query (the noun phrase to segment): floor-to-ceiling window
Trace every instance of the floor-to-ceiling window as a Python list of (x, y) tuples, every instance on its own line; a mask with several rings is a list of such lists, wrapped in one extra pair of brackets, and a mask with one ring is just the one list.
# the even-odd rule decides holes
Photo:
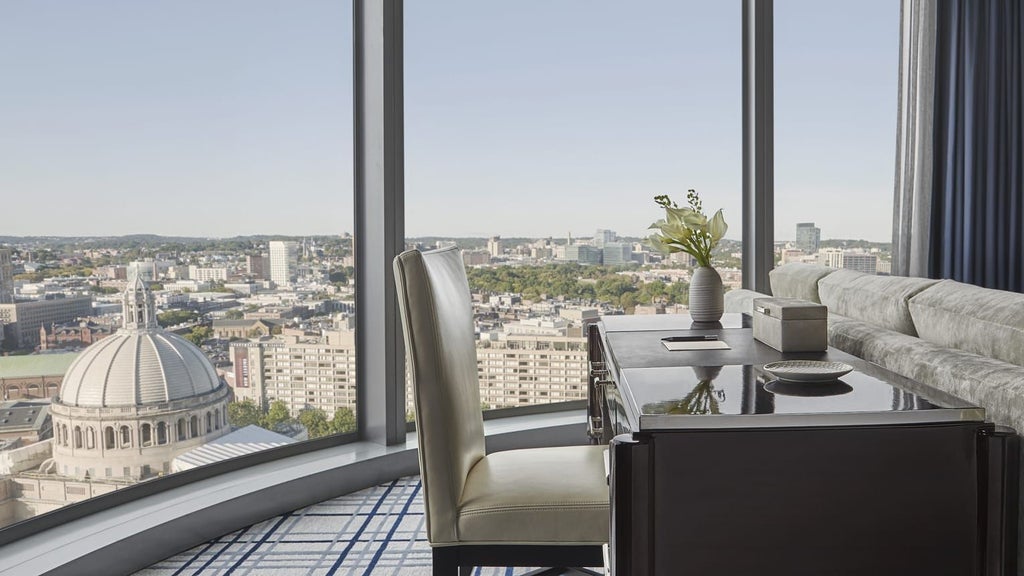
[(50, 1), (6, 4), (0, 17), (0, 188), (5, 189), (0, 257), (0, 307), (6, 307), (0, 366), (0, 527), (76, 502), (235, 456), (356, 431), (352, 161), (351, 1), (236, 1)]
[(406, 234), (408, 243), (425, 249), (453, 244), (462, 248), (474, 299), (478, 337), (478, 367), (483, 408), (513, 407), (585, 398), (587, 325), (601, 314), (664, 313), (685, 310), (692, 261), (682, 253), (666, 258), (642, 244), (651, 223), (665, 215), (653, 198), (664, 193), (684, 205), (688, 188), (697, 190), (709, 215), (721, 207), (732, 226), (715, 257), (727, 285), (739, 287), (739, 265), (741, 157), (739, 3), (666, 2), (629, 3), (602, 1), (554, 2), (477, 2), (405, 3)]
[(899, 3), (882, 0), (840, 3), (793, 0), (774, 1), (775, 169), (775, 233), (777, 262), (806, 261), (876, 273), (889, 274), (891, 261), (892, 207), (896, 124), (896, 100), (899, 69)]

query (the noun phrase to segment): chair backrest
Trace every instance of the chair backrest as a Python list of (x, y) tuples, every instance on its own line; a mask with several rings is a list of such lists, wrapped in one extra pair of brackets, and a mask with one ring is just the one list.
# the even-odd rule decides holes
[(394, 269), (406, 345), (413, 382), (420, 469), (423, 486), (428, 538), (433, 544), (457, 542), (456, 511), (470, 470), (485, 454), (471, 299), (461, 253), (457, 248), (429, 252), (407, 251), (394, 258)]

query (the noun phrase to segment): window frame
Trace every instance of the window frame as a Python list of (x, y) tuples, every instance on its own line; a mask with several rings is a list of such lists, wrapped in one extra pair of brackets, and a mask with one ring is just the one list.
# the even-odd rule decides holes
[[(404, 444), (413, 425), (405, 422), (405, 353), (391, 261), (404, 247), (404, 229), (403, 0), (352, 0), (354, 187), (355, 234), (356, 292), (362, 306), (356, 322), (356, 366), (360, 377), (356, 390), (357, 431), (281, 446), (149, 480), (54, 510), (0, 529), (0, 546), (154, 494), (264, 463), (361, 441), (388, 447)], [(767, 269), (759, 268), (748, 277), (748, 262), (772, 262), (772, 179), (771, 58), (772, 0), (743, 0), (744, 148), (744, 244), (743, 248), (744, 286), (767, 292)], [(586, 407), (586, 399), (484, 411), (484, 420), (559, 412)], [(165, 424), (166, 444), (176, 441), (177, 426), (158, 422), (152, 432), (154, 445), (159, 445), (159, 424)], [(380, 350), (377, 354), (362, 353), (358, 350)], [(748, 240), (748, 227), (755, 232)]]

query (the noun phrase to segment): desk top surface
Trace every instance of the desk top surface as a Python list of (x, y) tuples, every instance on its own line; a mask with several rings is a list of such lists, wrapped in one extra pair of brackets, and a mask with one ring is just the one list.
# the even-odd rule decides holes
[[(662, 315), (658, 320), (642, 317), (611, 317), (602, 320), (601, 333), (610, 369), (616, 373), (622, 399), (632, 414), (633, 430), (689, 428), (732, 428), (907, 424), (985, 420), (984, 410), (946, 393), (898, 375), (833, 348), (821, 353), (783, 354), (752, 338), (748, 317), (728, 314), (719, 327), (694, 326), (686, 315)], [(839, 361), (852, 365), (856, 370), (836, 381), (825, 383), (792, 383), (778, 381), (762, 369), (765, 363), (794, 359)], [(660, 342), (666, 335), (715, 334), (731, 346), (731, 350), (669, 351)], [(628, 329), (633, 322), (638, 329)]]

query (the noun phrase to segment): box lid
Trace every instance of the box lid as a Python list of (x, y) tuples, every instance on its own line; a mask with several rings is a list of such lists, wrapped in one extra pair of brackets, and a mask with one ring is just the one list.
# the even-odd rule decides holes
[(818, 303), (792, 298), (758, 298), (753, 300), (753, 305), (755, 316), (760, 314), (785, 320), (799, 320), (822, 319), (827, 318), (827, 307)]

